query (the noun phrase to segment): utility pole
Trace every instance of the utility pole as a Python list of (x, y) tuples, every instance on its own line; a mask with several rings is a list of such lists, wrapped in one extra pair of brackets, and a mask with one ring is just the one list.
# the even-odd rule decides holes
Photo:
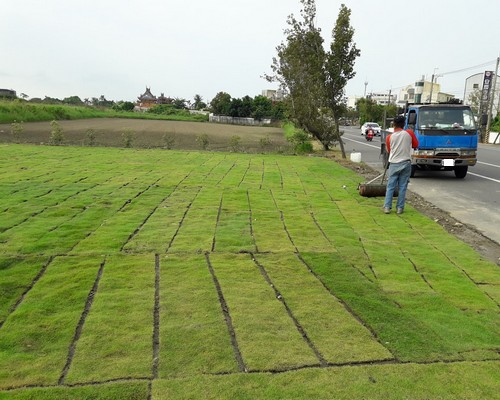
[(496, 85), (498, 70), (500, 61), (500, 57), (497, 57), (495, 72), (494, 74), (492, 88), (490, 97), (488, 105), (488, 114), (487, 123), (484, 141), (485, 143), (489, 143), (489, 137), (491, 125), (493, 106), (494, 101), (495, 97)]
[(435, 73), (438, 68), (434, 68), (434, 71), (432, 75), (431, 82), (431, 87), (430, 92), (429, 103), (432, 104), (432, 100), (433, 88), (434, 83)]

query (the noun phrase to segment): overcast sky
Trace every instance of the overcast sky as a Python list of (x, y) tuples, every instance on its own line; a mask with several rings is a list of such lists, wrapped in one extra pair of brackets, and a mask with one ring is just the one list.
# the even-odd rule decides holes
[[(278, 45), (283, 41), (287, 16), (292, 13), (299, 17), (300, 0), (84, 0), (0, 0), (0, 88), (13, 89), (30, 97), (65, 97), (76, 95), (83, 99), (104, 95), (107, 99), (135, 101), (148, 85), (154, 94), (193, 100), (194, 94), (200, 94), (207, 103), (220, 91), (228, 92), (233, 97), (256, 96), (264, 89), (277, 89), (276, 85), (268, 83), (261, 76), (272, 71), (270, 67)], [(354, 40), (361, 53), (355, 65), (356, 75), (348, 84), (346, 94), (362, 96), (367, 82), (366, 92), (399, 93), (400, 88), (425, 76), (429, 81), (433, 72), (444, 75), (437, 79), (442, 91), (463, 97), (465, 78), (475, 73), (495, 69), (495, 61), (500, 53), (500, 2), (495, 0), (421, 0), (413, 2), (397, 0), (345, 0), (344, 4), (351, 9), (351, 24), (355, 30)], [(318, 25), (327, 46), (342, 2), (333, 0), (316, 0)]]

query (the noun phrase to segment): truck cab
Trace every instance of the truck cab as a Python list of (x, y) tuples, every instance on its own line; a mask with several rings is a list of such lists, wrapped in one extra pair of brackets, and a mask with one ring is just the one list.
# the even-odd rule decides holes
[(406, 109), (406, 122), (405, 129), (412, 129), (419, 140), (419, 146), (412, 155), (412, 172), (412, 178), (418, 170), (427, 170), (454, 171), (456, 178), (465, 178), (469, 166), (474, 166), (477, 161), (478, 131), (473, 113), (469, 106), (458, 104), (428, 104), (408, 105)]

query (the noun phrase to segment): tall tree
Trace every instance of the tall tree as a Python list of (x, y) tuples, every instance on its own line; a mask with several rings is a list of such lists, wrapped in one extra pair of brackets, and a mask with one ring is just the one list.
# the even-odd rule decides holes
[(334, 28), (332, 32), (332, 41), (329, 52), (325, 51), (320, 29), (315, 26), (316, 12), (315, 0), (300, 0), (303, 7), (301, 14), (302, 20), (297, 20), (293, 14), (289, 16), (287, 22), (289, 26), (284, 32), (286, 36), (286, 41), (277, 47), (277, 57), (273, 58), (272, 70), (274, 74), (265, 78), (271, 81), (277, 81), (288, 94), (289, 110), (291, 119), (302, 128), (308, 131), (321, 142), (326, 151), (335, 142), (340, 142), (343, 157), (346, 158), (339, 128), (339, 119), (345, 108), (344, 92), (346, 83), (355, 75), (354, 68), (354, 63), (360, 52), (352, 41), (354, 32), (350, 24), (350, 10), (342, 5)]
[(214, 114), (219, 115), (228, 115), (229, 113), (231, 101), (231, 97), (228, 93), (224, 92), (220, 92), (216, 94), (216, 95), (212, 100), (210, 104), (211, 109)]
[(195, 110), (200, 110), (204, 108), (206, 108), (207, 105), (206, 104), (203, 100), (202, 96), (198, 94), (197, 93), (194, 97), (194, 102), (193, 106)]

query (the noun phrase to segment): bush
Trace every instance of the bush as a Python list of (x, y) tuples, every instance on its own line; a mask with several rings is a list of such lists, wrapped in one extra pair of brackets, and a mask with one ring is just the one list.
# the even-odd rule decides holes
[(310, 135), (304, 131), (295, 127), (292, 123), (286, 123), (284, 126), (285, 134), (287, 141), (293, 145), (295, 152), (300, 154), (303, 153), (308, 153), (313, 151), (313, 147), (310, 139)]
[(266, 137), (259, 140), (259, 144), (261, 148), (262, 152), (263, 151), (269, 150), (272, 147), (274, 143), (268, 134)]
[(166, 132), (163, 136), (164, 149), (165, 148), (169, 150), (173, 148), (175, 143), (175, 133), (172, 133)]
[(196, 143), (204, 150), (206, 150), (208, 148), (209, 142), (209, 138), (207, 134), (201, 134), (196, 137)]
[(52, 129), (51, 130), (49, 139), (49, 143), (52, 145), (61, 145), (64, 141), (64, 135), (62, 127), (59, 124), (56, 120), (53, 120), (50, 124)]
[(19, 143), (21, 135), (24, 130), (23, 121), (19, 122), (15, 121), (11, 124), (11, 133), (14, 138), (14, 142)]
[(122, 133), (122, 140), (125, 148), (131, 148), (135, 139), (135, 132), (131, 130), (127, 130)]
[(230, 138), (230, 143), (231, 151), (236, 152), (238, 152), (240, 148), (240, 145), (241, 137), (236, 135)]
[(94, 129), (91, 128), (87, 130), (85, 134), (86, 136), (86, 142), (88, 146), (93, 146), (95, 145), (96, 133)]

